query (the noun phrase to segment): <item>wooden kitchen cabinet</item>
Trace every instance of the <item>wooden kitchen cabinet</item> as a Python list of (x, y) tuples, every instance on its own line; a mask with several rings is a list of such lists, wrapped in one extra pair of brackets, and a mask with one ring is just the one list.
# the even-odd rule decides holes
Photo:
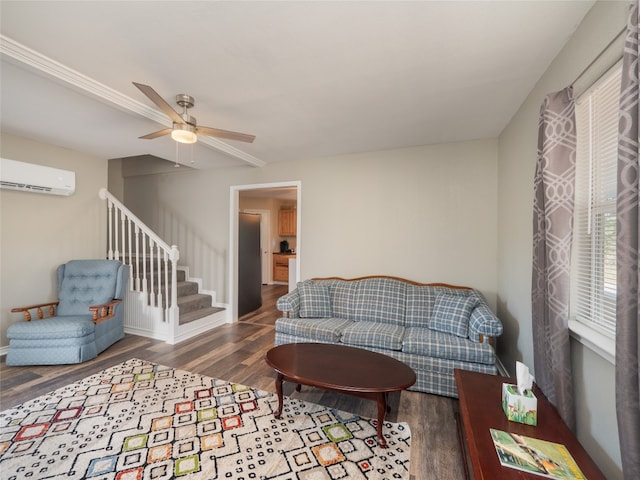
[(296, 255), (292, 254), (274, 254), (273, 265), (273, 280), (275, 281), (288, 282), (289, 278), (289, 258), (296, 258)]
[(278, 234), (281, 236), (296, 236), (297, 232), (297, 209), (280, 209), (278, 217)]

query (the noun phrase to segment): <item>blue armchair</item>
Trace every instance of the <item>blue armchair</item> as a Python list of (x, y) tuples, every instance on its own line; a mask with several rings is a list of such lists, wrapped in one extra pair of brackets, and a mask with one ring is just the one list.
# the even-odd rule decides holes
[[(7, 365), (50, 365), (80, 363), (91, 359), (111, 345), (124, 337), (124, 307), (122, 303), (125, 296), (129, 273), (128, 267), (116, 260), (73, 260), (58, 267), (57, 274), (58, 301), (11, 309), (14, 312), (22, 312), (25, 320), (13, 324), (6, 330), (9, 341), (9, 349), (6, 359)], [(36, 310), (38, 319), (31, 321), (31, 310)], [(49, 316), (45, 318), (44, 311), (48, 311)]]

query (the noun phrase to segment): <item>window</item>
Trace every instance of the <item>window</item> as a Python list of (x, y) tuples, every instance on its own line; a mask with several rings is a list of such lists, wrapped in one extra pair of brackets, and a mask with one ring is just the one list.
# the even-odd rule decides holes
[(576, 104), (577, 144), (572, 277), (572, 318), (608, 337), (614, 337), (616, 325), (616, 220), (618, 117), (621, 75), (621, 64), (617, 64), (592, 87), (578, 98)]

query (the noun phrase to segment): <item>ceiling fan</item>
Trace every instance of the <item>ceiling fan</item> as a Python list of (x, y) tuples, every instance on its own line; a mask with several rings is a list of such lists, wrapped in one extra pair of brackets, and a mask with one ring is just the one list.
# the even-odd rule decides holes
[(209, 136), (241, 141), (252, 143), (256, 136), (231, 131), (208, 127), (197, 126), (196, 122), (196, 118), (189, 115), (187, 111), (195, 105), (195, 98), (186, 94), (180, 94), (176, 95), (176, 103), (183, 108), (182, 115), (177, 112), (150, 86), (134, 82), (131, 82), (164, 112), (173, 122), (173, 127), (165, 129), (139, 137), (141, 139), (154, 139), (164, 135), (170, 134), (175, 141), (182, 143), (196, 143), (198, 134)]

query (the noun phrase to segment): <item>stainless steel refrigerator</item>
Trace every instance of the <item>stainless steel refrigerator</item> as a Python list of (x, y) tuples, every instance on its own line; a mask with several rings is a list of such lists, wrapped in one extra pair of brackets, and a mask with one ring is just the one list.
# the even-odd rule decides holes
[(239, 242), (238, 263), (238, 317), (242, 316), (259, 308), (262, 304), (262, 296), (261, 294), (262, 282), (260, 232), (260, 215), (256, 214), (239, 213), (239, 223), (238, 238)]

